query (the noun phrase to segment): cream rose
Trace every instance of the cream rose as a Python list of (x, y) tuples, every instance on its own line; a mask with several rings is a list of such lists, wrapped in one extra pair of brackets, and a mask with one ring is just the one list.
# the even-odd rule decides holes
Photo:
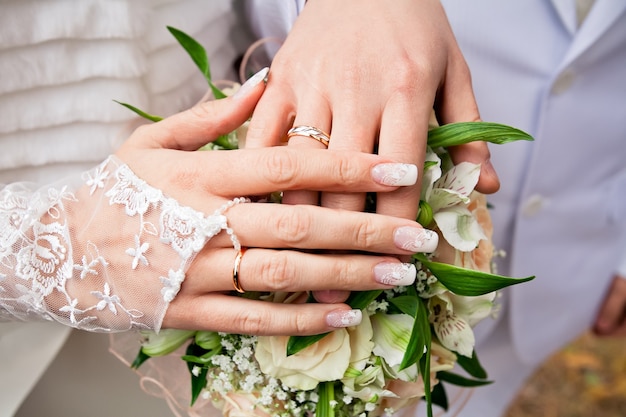
[(264, 336), (258, 337), (255, 353), (255, 357), (262, 371), (267, 374), (277, 378), (290, 387), (305, 390), (315, 389), (319, 382), (340, 380), (350, 365), (360, 366), (370, 356), (373, 345), (372, 338), (373, 332), (371, 324), (365, 313), (362, 322), (357, 326), (350, 328), (336, 330), (319, 341), (296, 354), (289, 357), (286, 356), (286, 348), (289, 336)]

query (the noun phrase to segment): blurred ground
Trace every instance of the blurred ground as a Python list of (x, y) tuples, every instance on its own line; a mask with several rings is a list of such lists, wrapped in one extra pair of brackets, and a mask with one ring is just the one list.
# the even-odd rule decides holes
[(585, 334), (576, 341), (548, 360), (533, 376), (519, 394), (506, 417), (626, 417), (626, 338), (598, 338)]

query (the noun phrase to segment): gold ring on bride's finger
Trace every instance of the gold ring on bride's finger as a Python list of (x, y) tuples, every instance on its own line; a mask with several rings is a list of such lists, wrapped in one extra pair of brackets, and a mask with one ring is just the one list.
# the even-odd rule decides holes
[(329, 135), (323, 131), (313, 126), (300, 125), (292, 128), (288, 131), (287, 136), (288, 139), (294, 136), (302, 136), (309, 137), (318, 141), (328, 148), (330, 140)]
[(239, 281), (240, 267), (241, 261), (244, 254), (247, 248), (243, 247), (238, 251), (235, 259), (233, 269), (233, 284), (234, 288), (238, 293), (242, 294), (246, 291), (242, 287)]

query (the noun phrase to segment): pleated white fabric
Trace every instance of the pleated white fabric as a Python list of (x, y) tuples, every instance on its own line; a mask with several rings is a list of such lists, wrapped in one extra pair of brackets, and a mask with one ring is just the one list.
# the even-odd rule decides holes
[[(151, 113), (166, 116), (188, 108), (204, 95), (207, 88), (206, 82), (193, 63), (165, 27), (172, 26), (184, 31), (200, 41), (207, 49), (214, 79), (234, 78), (233, 62), (247, 41), (231, 0), (0, 0), (0, 184), (29, 181), (45, 184), (94, 166), (110, 155), (137, 125), (138, 119), (134, 114), (113, 101), (127, 102)], [(46, 323), (0, 323), (0, 416), (13, 416), (63, 344), (70, 330)], [(85, 406), (90, 416), (119, 415), (144, 415), (133, 411), (147, 396), (138, 394), (139, 386), (128, 388), (128, 397), (110, 401), (100, 398), (100, 406), (90, 405), (90, 393), (103, 389), (97, 382), (129, 381), (137, 385), (136, 379), (114, 374), (124, 366), (110, 366), (116, 359), (96, 356), (106, 354), (109, 340), (101, 335), (81, 335), (75, 343), (89, 343), (93, 359), (102, 362), (101, 375), (86, 382), (63, 378), (63, 389), (49, 385), (27, 404), (27, 415), (76, 415), (69, 410), (81, 410), (79, 404), (73, 407), (61, 404), (71, 397)], [(81, 368), (80, 359), (73, 361), (72, 355), (59, 355), (65, 363), (52, 367), (58, 371), (67, 372)], [(57, 375), (44, 378), (49, 384), (62, 378)], [(66, 350), (83, 351), (79, 346), (66, 346)], [(163, 416), (169, 413), (163, 404)], [(68, 398), (50, 398), (64, 395)]]

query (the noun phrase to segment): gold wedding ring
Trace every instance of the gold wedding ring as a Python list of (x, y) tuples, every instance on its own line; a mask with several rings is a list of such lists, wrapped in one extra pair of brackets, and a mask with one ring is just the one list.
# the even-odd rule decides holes
[(242, 247), (238, 252), (234, 262), (233, 271), (233, 287), (238, 293), (242, 294), (246, 291), (242, 287), (239, 281), (239, 274), (241, 261), (244, 254), (247, 249), (248, 248)]
[(330, 139), (328, 134), (321, 130), (312, 126), (300, 125), (292, 128), (288, 131), (287, 136), (288, 140), (294, 136), (302, 136), (311, 138), (316, 140), (323, 144), (327, 149), (329, 145)]

